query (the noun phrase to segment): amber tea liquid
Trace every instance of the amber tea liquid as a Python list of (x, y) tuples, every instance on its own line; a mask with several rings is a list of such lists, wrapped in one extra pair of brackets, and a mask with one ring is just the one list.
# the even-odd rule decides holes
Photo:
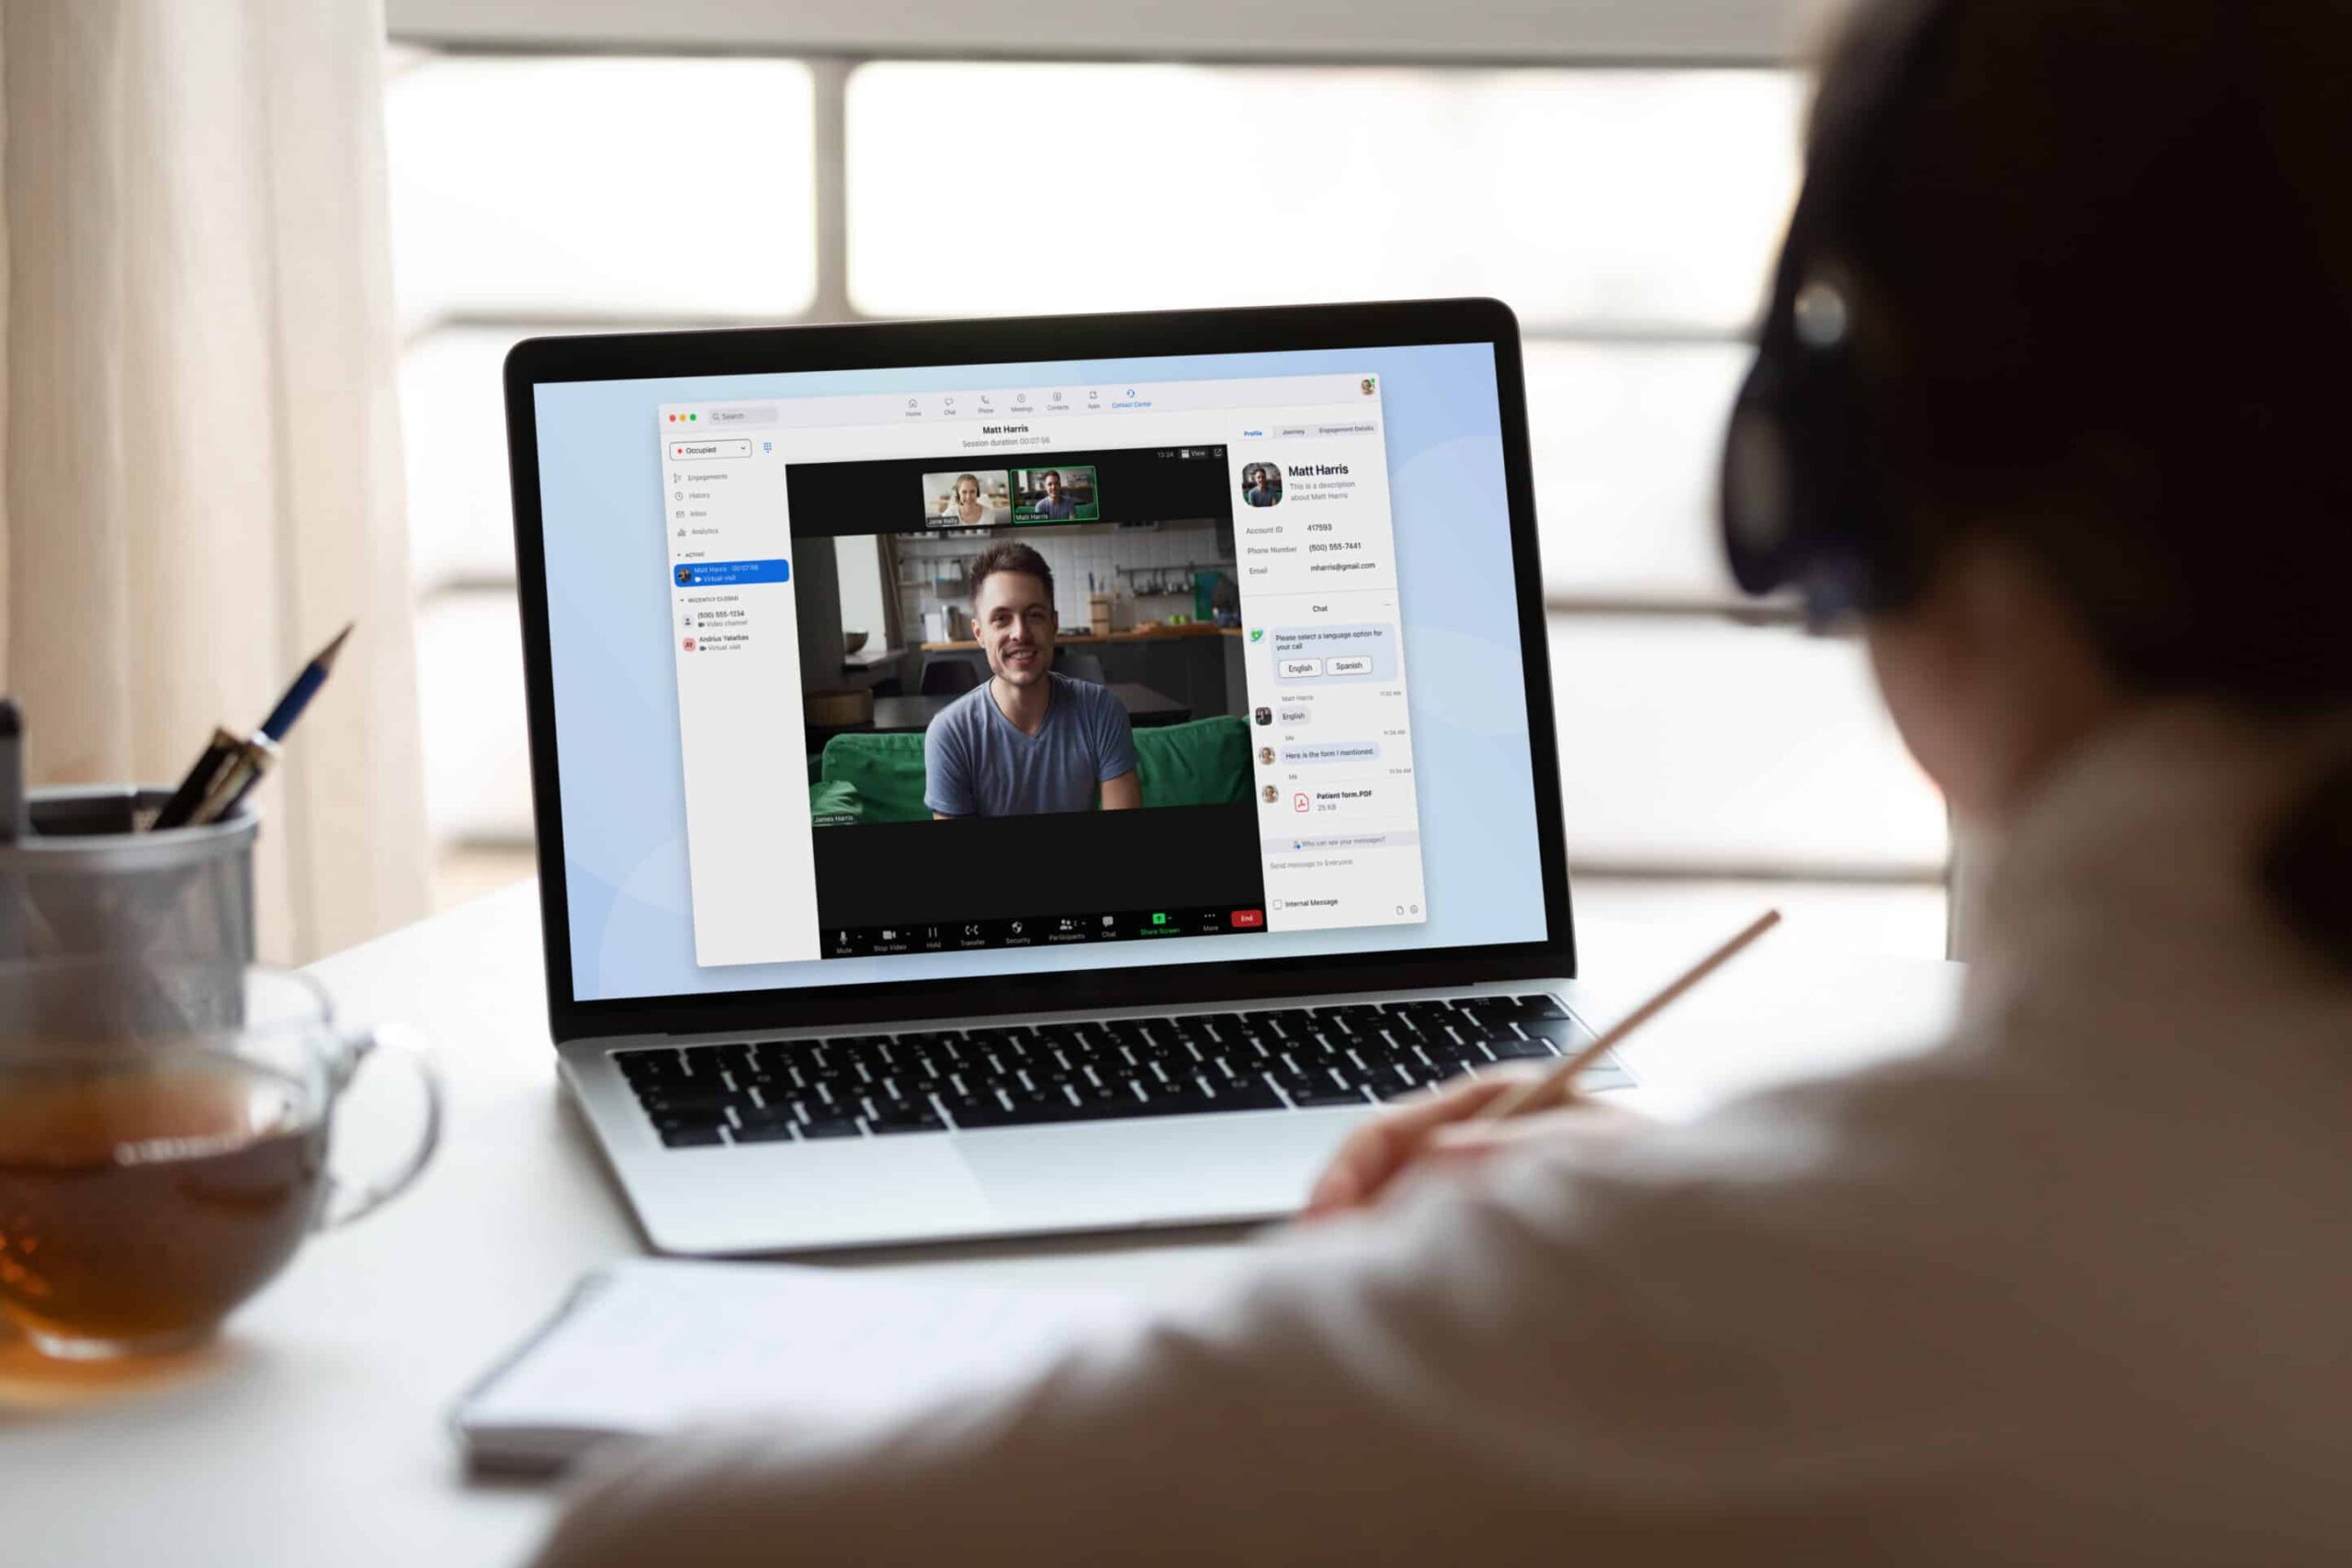
[(52, 1347), (83, 1342), (158, 1347), (199, 1337), (284, 1266), (312, 1224), (323, 1193), (326, 1125), (300, 1085), (250, 1064), (216, 1057), (168, 1065), (55, 1070), (0, 1077), (0, 1308)]

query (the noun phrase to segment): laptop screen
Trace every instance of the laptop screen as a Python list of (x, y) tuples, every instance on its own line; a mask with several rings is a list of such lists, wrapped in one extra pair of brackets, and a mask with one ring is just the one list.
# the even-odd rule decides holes
[(577, 1000), (1014, 976), (1083, 969), (1541, 942), (1546, 917), (1494, 350), (1473, 344), (1088, 361), (552, 382), (534, 389), (571, 959)]

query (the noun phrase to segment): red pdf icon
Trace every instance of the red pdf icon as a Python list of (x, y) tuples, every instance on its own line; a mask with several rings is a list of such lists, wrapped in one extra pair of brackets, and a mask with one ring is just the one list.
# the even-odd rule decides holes
[(1309, 797), (1305, 792), (1294, 794), (1294, 811), (1299, 813), (1306, 813), (1309, 809)]

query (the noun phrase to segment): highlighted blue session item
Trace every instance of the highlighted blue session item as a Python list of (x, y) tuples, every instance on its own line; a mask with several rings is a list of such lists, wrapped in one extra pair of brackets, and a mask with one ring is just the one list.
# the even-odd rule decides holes
[(683, 564), (673, 569), (675, 586), (713, 587), (772, 582), (782, 583), (789, 581), (789, 561), (783, 558), (773, 559)]

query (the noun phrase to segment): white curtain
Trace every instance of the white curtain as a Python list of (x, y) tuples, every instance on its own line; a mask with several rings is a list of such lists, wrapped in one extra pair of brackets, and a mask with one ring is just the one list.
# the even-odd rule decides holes
[(24, 707), (32, 782), (175, 781), (218, 723), (250, 729), (300, 664), (348, 620), (359, 628), (259, 799), (265, 820), (258, 884), (264, 955), (298, 962), (367, 938), (424, 912), (426, 862), (400, 454), (381, 107), (384, 23), (379, 0), (0, 0), (0, 210), (6, 273), (1, 321), (0, 680)]

